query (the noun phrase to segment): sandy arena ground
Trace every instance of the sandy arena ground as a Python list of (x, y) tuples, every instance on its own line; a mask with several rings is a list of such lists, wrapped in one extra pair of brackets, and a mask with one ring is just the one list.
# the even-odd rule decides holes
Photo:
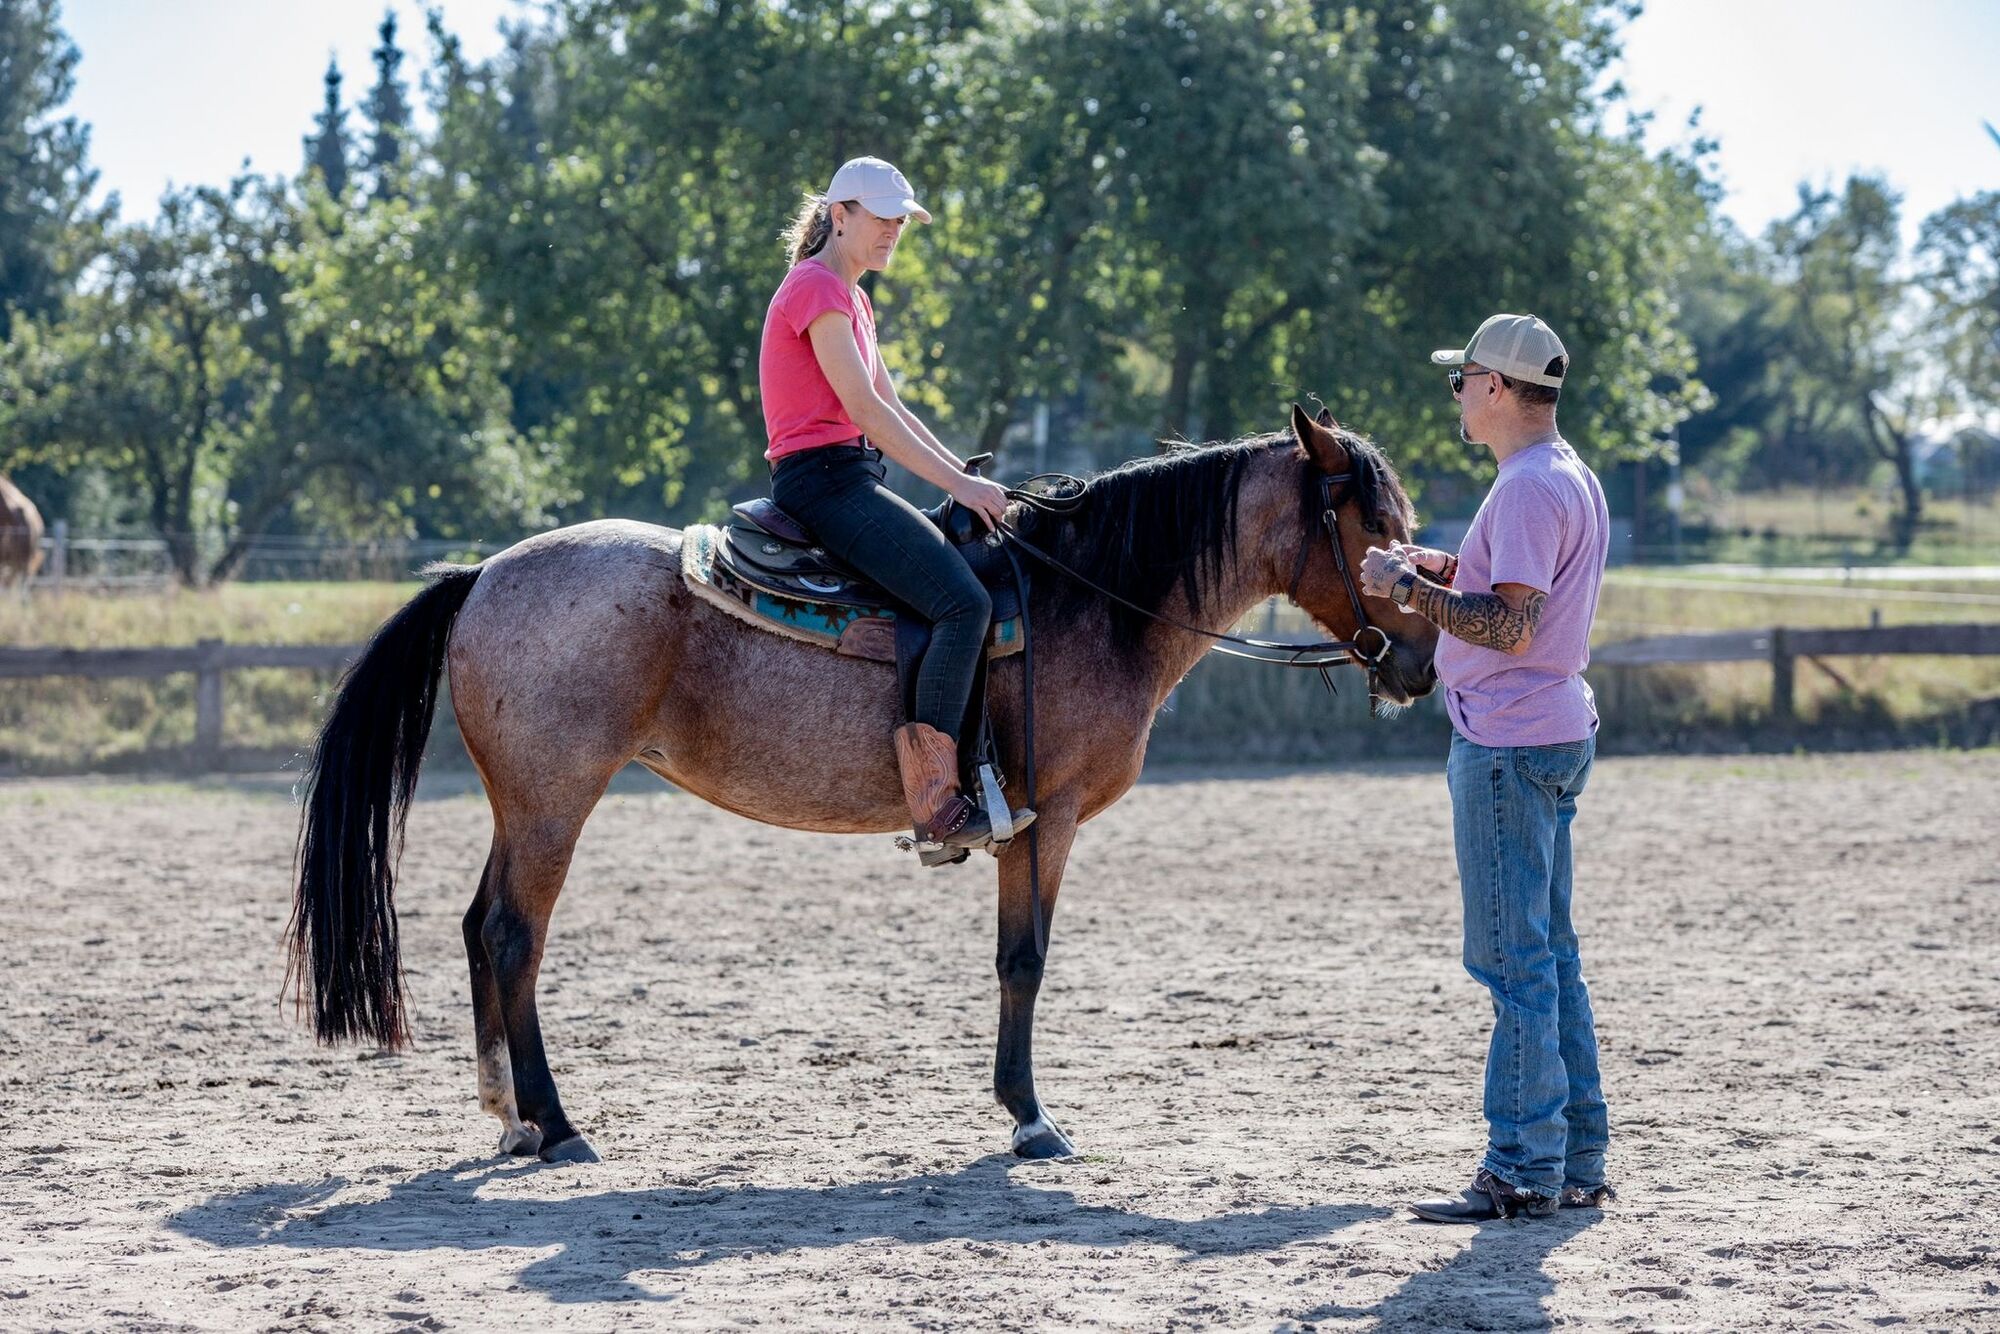
[(1489, 1009), (1457, 962), (1458, 909), (1441, 776), (1417, 767), (1150, 781), (1083, 833), (1062, 898), (1038, 1034), (1041, 1095), (1082, 1152), (1065, 1164), (1017, 1164), (987, 1085), (996, 1013), (990, 864), (922, 874), (882, 840), (765, 830), (661, 789), (621, 783), (585, 831), (543, 974), (543, 1016), (566, 1104), (606, 1162), (559, 1169), (491, 1157), (498, 1125), (477, 1110), (459, 924), (489, 838), (484, 800), (447, 778), (413, 815), (400, 904), (420, 1045), (411, 1056), (317, 1049), (277, 1004), (294, 822), (282, 784), (120, 785), (86, 781), (0, 784), (0, 1133), (0, 1329), (954, 1328), (1353, 1328), (2000, 1329), (2000, 754), (1604, 760), (1582, 805), (1578, 918), (1600, 1018), (1620, 1202), (1608, 1213), (1453, 1230), (1410, 1222), (1398, 1202), (1463, 1185), (1483, 1139), (1477, 1099)]

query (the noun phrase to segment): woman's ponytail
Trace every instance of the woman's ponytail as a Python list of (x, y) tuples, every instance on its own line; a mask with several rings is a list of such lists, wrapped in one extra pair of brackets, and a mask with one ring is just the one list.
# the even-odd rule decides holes
[(790, 263), (794, 265), (818, 253), (825, 245), (832, 231), (832, 222), (829, 202), (819, 195), (809, 194), (791, 222), (781, 234), (781, 238), (790, 257)]

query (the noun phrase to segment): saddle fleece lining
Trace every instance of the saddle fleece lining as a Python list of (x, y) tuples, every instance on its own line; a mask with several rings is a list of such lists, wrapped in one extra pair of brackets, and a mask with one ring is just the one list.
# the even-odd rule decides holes
[[(840, 632), (800, 627), (745, 601), (743, 593), (717, 583), (716, 566), (720, 551), (721, 530), (709, 525), (693, 525), (683, 531), (682, 580), (693, 593), (749, 626), (826, 650), (866, 660), (895, 662), (895, 655), (888, 631), (894, 624), (894, 615), (865, 611), (846, 622)], [(1020, 653), (1025, 639), (1018, 616), (991, 626), (984, 651), (988, 659)], [(789, 599), (765, 590), (754, 591), (756, 599), (811, 608), (814, 604), (806, 599)], [(740, 579), (741, 575), (731, 575), (729, 583)]]
[(684, 581), (692, 592), (737, 619), (758, 629), (826, 649), (836, 648), (825, 638), (811, 634), (762, 615), (710, 582), (710, 567), (715, 556), (717, 529), (709, 525), (694, 525), (684, 531), (682, 572)]

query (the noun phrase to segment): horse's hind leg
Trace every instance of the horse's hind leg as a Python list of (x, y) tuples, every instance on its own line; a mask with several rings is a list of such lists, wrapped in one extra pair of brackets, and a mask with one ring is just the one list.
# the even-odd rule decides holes
[(470, 974), (480, 1103), (483, 1110), (501, 1120), (504, 1128), (498, 1145), (501, 1154), (534, 1155), (542, 1145), (541, 1132), (523, 1123), (517, 1105), (500, 993), (483, 935), (484, 925), (495, 898), (494, 883), (503, 854), (497, 834), (476, 895), (462, 922)]
[(1076, 826), (1074, 813), (1044, 809), (1036, 825), (1037, 839), (1020, 836), (1000, 858), (999, 930), (997, 966), (1001, 988), (1001, 1011), (994, 1072), (995, 1095), (1017, 1122), (1011, 1143), (1014, 1154), (1029, 1158), (1067, 1157), (1075, 1152), (1069, 1140), (1044, 1111), (1035, 1091), (1032, 1063), (1032, 1032), (1036, 1000), (1045, 964), (1037, 952), (1032, 898), (1030, 848), (1038, 844), (1042, 919), (1045, 940)]
[(545, 1055), (535, 992), (550, 919), (584, 820), (604, 784), (600, 782), (588, 801), (572, 813), (529, 818), (506, 814), (492, 886), (493, 898), (479, 931), (493, 969), (519, 1117), (540, 1131), (539, 1157), (550, 1162), (592, 1162), (598, 1156), (565, 1116)]

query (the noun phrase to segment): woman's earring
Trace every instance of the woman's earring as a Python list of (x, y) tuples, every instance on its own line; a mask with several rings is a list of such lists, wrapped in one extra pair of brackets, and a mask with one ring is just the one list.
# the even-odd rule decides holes
[(843, 231), (839, 229), (836, 229), (836, 236), (844, 235)]

